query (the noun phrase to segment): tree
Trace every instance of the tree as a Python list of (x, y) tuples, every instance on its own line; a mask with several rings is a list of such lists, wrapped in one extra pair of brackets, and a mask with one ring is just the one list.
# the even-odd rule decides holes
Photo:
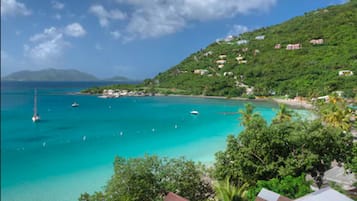
[(135, 158), (127, 159), (119, 157), (116, 157), (114, 163), (114, 174), (108, 183), (103, 192), (98, 192), (94, 195), (82, 194), (79, 200), (92, 201), (102, 200), (115, 201), (148, 201), (159, 200), (170, 191), (178, 194), (190, 200), (204, 201), (213, 194), (213, 192), (209, 184), (202, 179), (203, 175), (203, 171), (192, 161), (188, 161), (182, 158), (176, 159), (159, 158), (155, 156), (146, 156), (143, 158)]
[(273, 123), (277, 123), (285, 121), (290, 121), (292, 118), (294, 114), (292, 110), (291, 112), (290, 108), (289, 110), (285, 104), (280, 104), (279, 107), (279, 109), (277, 113), (275, 118), (273, 119)]
[(231, 136), (228, 137), (226, 151), (217, 152), (214, 175), (218, 180), (222, 180), (229, 176), (233, 181), (247, 182), (253, 186), (259, 180), (268, 180), (279, 176), (282, 177), (290, 175), (293, 176), (298, 176), (304, 173), (311, 174), (318, 186), (321, 185), (322, 178), (325, 171), (330, 168), (330, 163), (334, 160), (341, 162), (345, 162), (350, 154), (352, 147), (352, 136), (338, 128), (323, 125), (320, 121), (307, 122), (299, 120), (289, 121), (267, 125), (266, 121), (259, 115), (255, 115), (241, 133), (237, 137)]
[(310, 185), (312, 183), (305, 180), (305, 176), (303, 173), (303, 175), (296, 177), (288, 176), (280, 178), (275, 178), (268, 180), (260, 180), (258, 181), (256, 186), (250, 188), (247, 193), (247, 198), (249, 198), (249, 200), (254, 200), (255, 198), (261, 190), (263, 188), (265, 188), (292, 199), (298, 198), (303, 196), (311, 192)]
[(219, 201), (243, 201), (245, 196), (246, 190), (247, 190), (248, 184), (246, 183), (240, 186), (239, 187), (231, 184), (229, 178), (225, 178), (227, 179), (223, 182), (222, 181), (217, 183), (214, 187), (214, 189), (216, 193), (216, 199)]

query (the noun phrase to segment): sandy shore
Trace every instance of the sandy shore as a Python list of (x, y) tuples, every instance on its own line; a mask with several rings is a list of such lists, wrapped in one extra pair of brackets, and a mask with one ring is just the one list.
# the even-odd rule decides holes
[(272, 98), (273, 101), (281, 104), (285, 104), (292, 107), (297, 108), (302, 108), (311, 110), (315, 108), (312, 104), (306, 101), (290, 99), (286, 99)]

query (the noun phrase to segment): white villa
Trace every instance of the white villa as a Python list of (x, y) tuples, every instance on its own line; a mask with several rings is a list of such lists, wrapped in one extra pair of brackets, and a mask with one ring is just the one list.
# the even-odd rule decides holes
[(352, 76), (353, 74), (353, 72), (349, 70), (343, 70), (339, 71), (338, 75), (341, 76)]

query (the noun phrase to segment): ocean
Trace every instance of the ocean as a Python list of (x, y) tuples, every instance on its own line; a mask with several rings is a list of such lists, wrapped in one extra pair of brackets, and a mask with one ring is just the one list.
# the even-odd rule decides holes
[[(207, 164), (213, 164), (216, 151), (225, 150), (226, 138), (230, 133), (236, 135), (243, 129), (238, 120), (240, 116), (237, 111), (244, 108), (245, 101), (186, 97), (122, 97), (115, 99), (102, 99), (95, 96), (72, 94), (90, 86), (104, 85), (109, 83), (75, 82), (2, 82), (1, 89), (1, 200), (8, 201), (71, 201), (78, 200), (80, 193), (87, 192), (91, 193), (101, 190), (113, 173), (112, 165), (116, 155), (124, 157), (141, 157), (147, 154), (153, 154), (164, 157), (184, 157)], [(277, 104), (265, 102), (253, 102), (257, 111), (269, 121), (273, 118), (277, 109)], [(34, 124), (31, 120), (33, 113), (34, 88), (37, 88), (38, 111), (41, 118), (40, 122)], [(199, 111), (199, 115), (195, 116), (189, 113), (193, 110)], [(79, 107), (70, 107), (73, 102), (79, 103)]]

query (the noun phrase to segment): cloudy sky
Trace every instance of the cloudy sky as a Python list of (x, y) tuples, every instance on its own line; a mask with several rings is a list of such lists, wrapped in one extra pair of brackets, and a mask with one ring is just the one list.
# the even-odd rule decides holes
[(1, 76), (20, 70), (36, 70), (45, 68), (76, 69), (93, 74), (101, 78), (121, 75), (136, 79), (149, 78), (175, 65), (192, 53), (205, 47), (219, 38), (223, 38), (229, 35), (237, 35), (243, 32), (279, 23), (306, 12), (331, 5), (343, 3), (343, 0), (183, 0), (1, 0)]

